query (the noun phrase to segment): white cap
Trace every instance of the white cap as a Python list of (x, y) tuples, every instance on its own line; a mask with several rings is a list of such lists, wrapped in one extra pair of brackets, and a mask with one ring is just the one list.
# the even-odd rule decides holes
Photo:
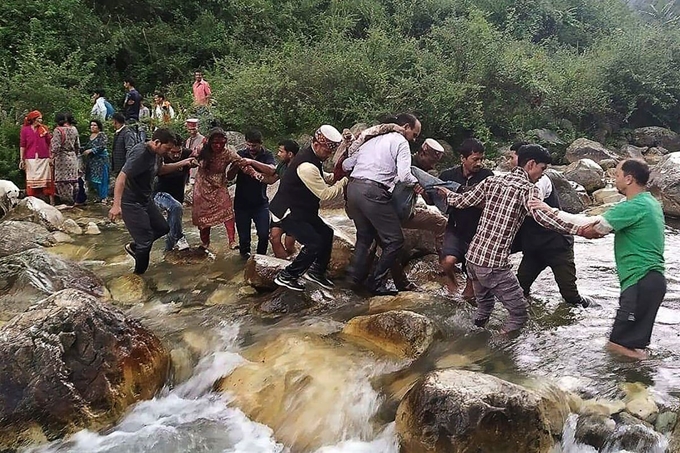
[(426, 145), (431, 149), (435, 151), (441, 152), (445, 151), (443, 147), (439, 142), (434, 139), (430, 138), (427, 138), (424, 143)]
[(331, 142), (338, 143), (342, 142), (343, 140), (342, 134), (334, 127), (330, 125), (322, 125), (317, 131), (317, 133), (321, 133), (327, 140)]
[(199, 123), (199, 119), (194, 118), (190, 118), (186, 120), (186, 123), (194, 123), (198, 124)]

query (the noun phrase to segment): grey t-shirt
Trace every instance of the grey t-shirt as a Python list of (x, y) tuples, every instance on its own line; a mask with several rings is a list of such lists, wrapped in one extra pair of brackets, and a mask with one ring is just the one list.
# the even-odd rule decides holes
[(128, 153), (126, 157), (126, 161), (121, 171), (126, 174), (126, 183), (122, 198), (122, 202), (147, 204), (151, 199), (153, 192), (153, 182), (159, 167), (161, 164), (160, 157), (148, 148), (146, 143), (139, 143), (132, 148)]

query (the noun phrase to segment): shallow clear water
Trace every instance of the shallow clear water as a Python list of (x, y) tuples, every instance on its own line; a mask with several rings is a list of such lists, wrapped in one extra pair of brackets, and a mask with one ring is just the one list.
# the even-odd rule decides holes
[[(432, 318), (444, 334), (417, 362), (399, 361), (346, 345), (338, 334), (347, 319), (370, 311), (367, 302), (342, 289), (332, 294), (314, 289), (312, 296), (319, 304), (309, 312), (277, 318), (260, 314), (252, 306), (261, 296), (240, 296), (243, 263), (236, 252), (227, 251), (223, 230), (215, 229), (212, 236), (217, 259), (191, 265), (170, 265), (162, 261), (160, 242), (155, 247), (151, 267), (145, 278), (154, 293), (148, 302), (129, 308), (129, 314), (139, 318), (160, 336), (171, 350), (192, 343), (193, 357), (188, 363), (191, 372), (152, 401), (138, 403), (117, 425), (104, 433), (81, 432), (68, 439), (34, 451), (55, 452), (310, 452), (323, 453), (398, 452), (394, 421), (399, 389), (430, 370), (452, 366), (480, 371), (526, 385), (550, 382), (588, 397), (617, 397), (619, 382), (644, 382), (663, 406), (677, 408), (680, 403), (680, 363), (677, 352), (680, 341), (680, 279), (679, 270), (680, 229), (668, 226), (666, 248), (668, 292), (658, 316), (652, 340), (652, 358), (645, 362), (631, 362), (609, 355), (604, 348), (618, 302), (619, 288), (613, 257), (613, 236), (592, 242), (577, 238), (575, 248), (579, 290), (597, 300), (597, 305), (586, 309), (565, 307), (548, 269), (534, 285), (531, 302), (531, 321), (520, 337), (504, 341), (492, 333), (506, 315), (499, 304), (489, 330), (473, 330), (470, 318), (472, 309), (461, 301), (444, 296), (441, 292), (431, 293), (411, 308)], [(328, 403), (316, 421), (330, 440), (313, 448), (296, 450), (280, 440), (288, 435), (248, 419), (235, 403), (239, 397), (213, 391), (213, 382), (249, 361), (244, 358), (278, 339), (299, 336), (334, 340), (305, 356), (319, 379), (337, 376), (328, 386)], [(107, 280), (130, 272), (132, 261), (121, 252), (127, 234), (119, 227), (104, 228), (101, 236), (80, 238), (77, 246), (58, 247), (54, 250), (81, 260)], [(554, 450), (564, 453), (587, 453), (594, 450), (570, 442), (570, 424), (566, 425), (563, 443)], [(279, 351), (281, 366), (297, 371), (295, 351)], [(197, 233), (188, 223), (184, 225), (190, 243), (198, 243)], [(214, 305), (205, 305), (211, 296), (220, 300)], [(289, 411), (294, 420), (301, 414)]]

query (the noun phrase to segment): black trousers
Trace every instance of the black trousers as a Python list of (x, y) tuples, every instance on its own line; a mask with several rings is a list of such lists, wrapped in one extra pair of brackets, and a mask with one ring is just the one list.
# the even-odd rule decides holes
[[(374, 289), (383, 284), (390, 269), (393, 265), (403, 247), (404, 239), (400, 221), (391, 201), (391, 194), (384, 185), (367, 180), (351, 179), (347, 188), (347, 212), (354, 222), (357, 230), (356, 237), (355, 251), (352, 259), (351, 272), (352, 279), (358, 284), (366, 280), (367, 287)], [(369, 257), (372, 243), (377, 240), (381, 243), (382, 252), (372, 274), (366, 278), (368, 274), (370, 263)]]
[(239, 241), (239, 248), (241, 255), (249, 254), (251, 250), (251, 220), (255, 225), (258, 240), (257, 245), (257, 254), (266, 255), (269, 243), (270, 219), (269, 204), (261, 204), (263, 205), (246, 208), (234, 208), (235, 224), (238, 233)]
[(293, 262), (284, 269), (285, 275), (292, 278), (298, 278), (304, 274), (310, 268), (315, 273), (323, 275), (326, 271), (330, 261), (333, 244), (334, 233), (333, 229), (322, 220), (318, 215), (314, 216), (297, 216), (292, 212), (281, 221), (281, 227), (285, 233), (295, 237), (297, 241), (303, 245), (301, 250)]
[(122, 202), (121, 207), (123, 220), (128, 231), (132, 237), (133, 241), (133, 249), (135, 253), (135, 274), (142, 274), (148, 269), (150, 253), (154, 241), (169, 233), (169, 227), (166, 220), (157, 207), (152, 199), (146, 205), (138, 203), (130, 203)]
[(663, 274), (657, 271), (651, 271), (635, 284), (625, 289), (620, 296), (620, 306), (617, 312), (609, 341), (630, 349), (644, 349), (649, 345), (656, 316), (666, 292), (666, 280)]
[(561, 295), (567, 303), (578, 304), (581, 302), (581, 297), (578, 291), (576, 283), (576, 270), (574, 260), (573, 245), (564, 249), (523, 252), (523, 257), (518, 269), (517, 277), (526, 297), (528, 296), (532, 285), (543, 270), (550, 266)]

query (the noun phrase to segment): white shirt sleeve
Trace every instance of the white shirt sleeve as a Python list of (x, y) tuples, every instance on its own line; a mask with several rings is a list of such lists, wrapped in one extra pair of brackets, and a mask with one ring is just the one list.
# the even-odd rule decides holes
[(301, 163), (297, 169), (297, 173), (301, 180), (310, 191), (321, 200), (327, 200), (332, 199), (341, 193), (343, 189), (347, 184), (348, 180), (346, 177), (342, 179), (332, 186), (327, 185), (317, 167), (310, 163)]
[(539, 191), (543, 200), (547, 199), (551, 195), (553, 187), (551, 181), (549, 177), (544, 174), (535, 184)]
[(583, 226), (598, 222), (595, 227), (596, 231), (602, 234), (607, 234), (613, 231), (612, 227), (603, 216), (588, 216), (581, 214), (572, 214), (558, 210), (557, 213), (558, 217), (563, 221), (573, 223), (579, 226)]

